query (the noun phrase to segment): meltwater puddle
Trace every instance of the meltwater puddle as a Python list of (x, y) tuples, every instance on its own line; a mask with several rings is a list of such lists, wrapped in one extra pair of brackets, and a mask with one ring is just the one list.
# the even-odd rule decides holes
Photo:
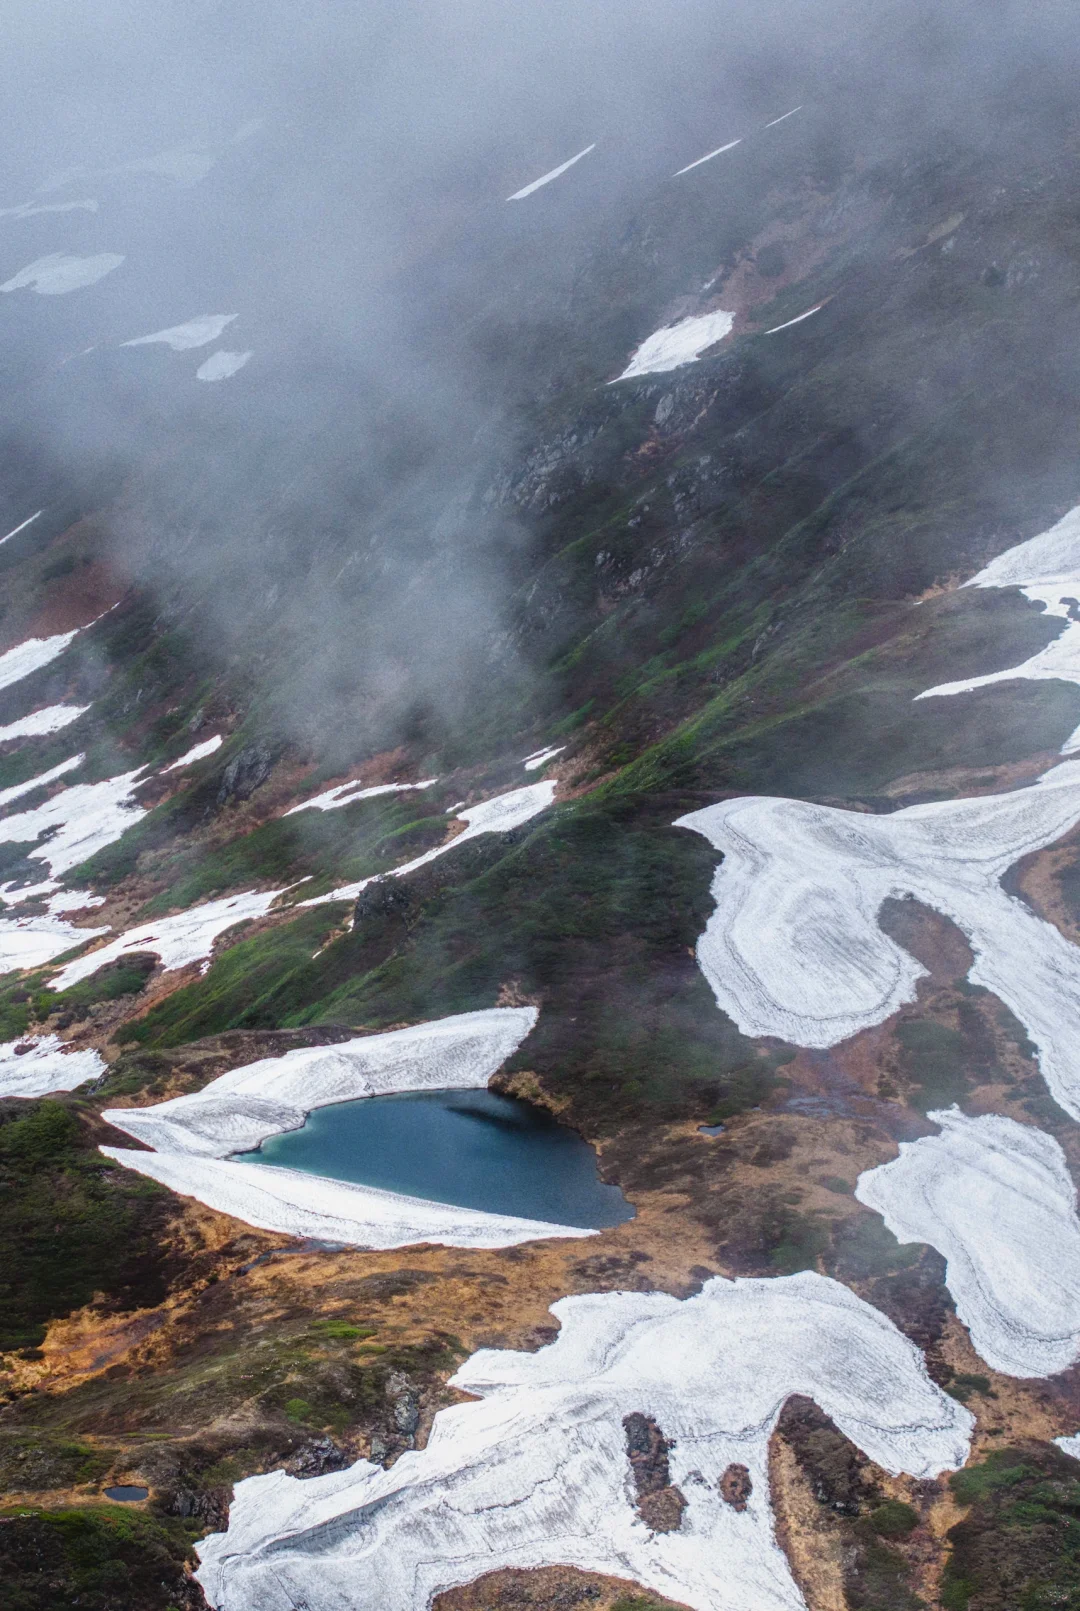
[(361, 1099), (315, 1109), (302, 1128), (267, 1139), (259, 1150), (233, 1155), (239, 1161), (289, 1168), (431, 1200), (494, 1213), (598, 1229), (627, 1221), (635, 1212), (617, 1187), (600, 1181), (593, 1148), (543, 1110), (522, 1101), (485, 1090), (442, 1090)]

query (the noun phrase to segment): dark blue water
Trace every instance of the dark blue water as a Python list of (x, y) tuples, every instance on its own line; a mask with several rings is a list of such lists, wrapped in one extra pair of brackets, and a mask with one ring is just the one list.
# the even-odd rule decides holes
[(590, 1228), (610, 1226), (632, 1218), (634, 1212), (618, 1188), (600, 1181), (592, 1147), (540, 1108), (484, 1090), (425, 1092), (365, 1099), (316, 1109), (302, 1129), (268, 1139), (259, 1150), (236, 1155), (241, 1161), (282, 1166), (469, 1208)]
[(119, 1502), (136, 1502), (145, 1500), (148, 1496), (148, 1489), (141, 1486), (129, 1485), (108, 1486), (104, 1491), (106, 1497)]

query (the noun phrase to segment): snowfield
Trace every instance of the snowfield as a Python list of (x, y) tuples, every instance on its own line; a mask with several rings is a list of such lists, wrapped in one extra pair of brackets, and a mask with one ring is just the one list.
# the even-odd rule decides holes
[(150, 334), (120, 343), (124, 347), (134, 347), (158, 343), (167, 345), (175, 352), (194, 350), (220, 338), (225, 328), (239, 316), (233, 315), (206, 315), (198, 316), (180, 325), (166, 328)]
[(0, 1044), (0, 1096), (28, 1098), (41, 1096), (52, 1092), (72, 1090), (87, 1080), (96, 1078), (106, 1071), (107, 1065), (95, 1049), (66, 1051), (64, 1042), (54, 1035)]
[(818, 304), (795, 317), (765, 331), (764, 334), (771, 334), (778, 333), (802, 322), (818, 312), (825, 306), (824, 302)]
[(26, 737), (48, 735), (60, 730), (74, 722), (91, 707), (85, 706), (54, 705), (39, 710), (0, 728), (0, 743)]
[(597, 1234), (590, 1230), (468, 1209), (323, 1177), (303, 1171), (230, 1160), (228, 1154), (257, 1147), (269, 1136), (300, 1128), (313, 1108), (379, 1095), (418, 1090), (481, 1089), (534, 1028), (536, 1008), (484, 1010), (327, 1047), (301, 1049), (246, 1065), (220, 1076), (201, 1091), (146, 1108), (107, 1110), (106, 1121), (158, 1150), (151, 1152), (101, 1149), (118, 1162), (251, 1225), (282, 1233), (384, 1250), (424, 1242), (467, 1247), (501, 1247), (549, 1237), (582, 1237)]
[[(885, 1317), (834, 1281), (809, 1272), (785, 1278), (707, 1282), (699, 1296), (682, 1301), (664, 1294), (608, 1293), (564, 1298), (551, 1307), (562, 1328), (555, 1342), (535, 1353), (483, 1350), (469, 1358), (451, 1382), (480, 1399), (439, 1412), (425, 1450), (405, 1452), (388, 1471), (362, 1460), (347, 1470), (303, 1481), (278, 1472), (237, 1483), (228, 1530), (202, 1540), (198, 1578), (211, 1605), (228, 1611), (424, 1611), (437, 1593), (499, 1568), (562, 1564), (627, 1578), (700, 1611), (804, 1611), (804, 1602), (773, 1532), (767, 1472), (767, 1442), (785, 1400), (795, 1392), (811, 1396), (851, 1440), (887, 1470), (929, 1476), (964, 1463), (973, 1417), (931, 1382), (918, 1351)], [(688, 1502), (679, 1530), (652, 1534), (633, 1508), (623, 1417), (634, 1412), (654, 1416), (671, 1446), (671, 1478)], [(754, 1488), (741, 1514), (722, 1499), (717, 1479), (735, 1461), (748, 1467)]]
[(677, 825), (701, 833), (724, 857), (713, 878), (712, 893), (717, 904), (697, 947), (697, 958), (719, 1005), (748, 1036), (777, 1036), (795, 1045), (829, 1047), (886, 1018), (915, 996), (915, 985), (926, 971), (880, 929), (876, 916), (885, 898), (912, 896), (958, 923), (976, 954), (969, 978), (999, 996), (1024, 1024), (1036, 1046), (1042, 1073), (1055, 1099), (1073, 1118), (1080, 1117), (1080, 950), (1001, 887), (999, 879), (1021, 856), (1055, 841), (1080, 819), (1080, 762), (1070, 761), (1051, 769), (1033, 786), (1004, 794), (915, 805), (882, 817), (784, 798), (740, 797), (678, 818)]
[[(58, 657), (71, 643), (77, 635), (76, 630), (46, 638), (31, 638), (0, 655), (0, 690), (23, 679)], [(11, 532), (9, 538), (17, 533)], [(22, 524), (29, 525), (30, 520)]]
[(493, 832), (504, 833), (530, 820), (552, 804), (557, 786), (556, 781), (543, 781), (493, 798), (461, 811), (457, 819), (467, 824), (464, 832), (387, 873), (376, 874), (350, 885), (340, 886), (326, 894), (297, 903), (302, 906), (313, 906), (339, 900), (354, 900), (368, 885), (393, 877), (403, 877), (481, 834)]
[(898, 1159), (859, 1175), (855, 1196), (878, 1213), (901, 1242), (928, 1242), (947, 1259), (946, 1282), (978, 1353), (993, 1369), (1016, 1377), (1042, 1377), (1061, 1372), (1080, 1358), (1080, 1233), (1075, 1190), (1061, 1146), (1045, 1132), (1000, 1116), (968, 1118), (956, 1108), (929, 1113), (943, 1133), (900, 1144)]
[(253, 356), (253, 350), (239, 352), (220, 349), (203, 362), (196, 372), (196, 379), (205, 382), (216, 382), (229, 378), (239, 372)]
[(437, 777), (412, 784), (404, 783), (385, 784), (363, 787), (355, 780), (310, 797), (285, 812), (285, 817), (310, 809), (328, 811), (342, 808), (355, 802), (392, 793), (417, 791), (433, 787), (438, 781)]
[(559, 177), (596, 148), (594, 143), (590, 145), (560, 165), (554, 168), (508, 197), (507, 201), (518, 201), (526, 198), (541, 188)]
[[(126, 954), (148, 951), (158, 955), (165, 970), (175, 970), (208, 958), (217, 937), (238, 923), (264, 915), (283, 890), (264, 892), (250, 891), (201, 904), (186, 911), (152, 921), (127, 931), (102, 948), (72, 962), (48, 982), (51, 989), (64, 990)], [(0, 821), (0, 832), (7, 824)]]
[(105, 253), (82, 257), (53, 253), (35, 261), (0, 286), (0, 292), (8, 293), (23, 289), (32, 289), (41, 295), (62, 295), (92, 285), (120, 266), (126, 260), (122, 254)]
[(651, 335), (635, 350), (626, 369), (609, 384), (644, 374), (666, 372), (694, 361), (706, 350), (729, 334), (734, 324), (734, 314), (723, 309), (702, 315), (687, 317), (670, 326), (662, 328)]
[[(919, 699), (948, 696), (1015, 679), (1034, 680), (1056, 679), (1080, 684), (1080, 592), (1080, 506), (1075, 507), (1047, 531), (1006, 551), (974, 576), (964, 586), (986, 588), (1016, 587), (1030, 600), (1044, 604), (1045, 614), (1062, 618), (1068, 624), (1057, 638), (1020, 665), (972, 678), (938, 685), (915, 696)], [(1063, 755), (1080, 749), (1080, 725), (1061, 746)]]

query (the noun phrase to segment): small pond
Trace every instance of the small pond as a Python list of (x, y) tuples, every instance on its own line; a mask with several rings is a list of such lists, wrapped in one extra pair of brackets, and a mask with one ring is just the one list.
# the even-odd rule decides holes
[(603, 1228), (632, 1218), (634, 1212), (618, 1188), (600, 1181), (595, 1152), (585, 1141), (541, 1108), (485, 1090), (445, 1090), (361, 1099), (314, 1110), (301, 1129), (268, 1139), (259, 1150), (235, 1155), (241, 1161), (285, 1167), (473, 1209), (590, 1228)]
[(148, 1498), (148, 1489), (142, 1486), (125, 1484), (106, 1487), (104, 1491), (105, 1496), (111, 1500), (121, 1502), (139, 1502)]

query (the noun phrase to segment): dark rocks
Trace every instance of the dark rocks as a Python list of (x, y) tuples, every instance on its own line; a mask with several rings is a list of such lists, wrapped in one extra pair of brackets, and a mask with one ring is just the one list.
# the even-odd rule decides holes
[(217, 804), (220, 808), (231, 799), (240, 802), (245, 801), (268, 779), (276, 758), (275, 753), (265, 741), (259, 741), (242, 748), (228, 764), (223, 771), (217, 795)]
[(736, 1511), (741, 1512), (746, 1510), (748, 1500), (754, 1489), (748, 1468), (740, 1463), (730, 1463), (720, 1478), (719, 1489), (722, 1499)]
[(286, 1464), (285, 1468), (291, 1475), (301, 1477), (317, 1476), (328, 1472), (340, 1470), (351, 1463), (350, 1458), (328, 1435), (311, 1439), (300, 1447)]
[(225, 1486), (200, 1489), (184, 1486), (168, 1491), (159, 1496), (159, 1505), (165, 1514), (183, 1519), (196, 1519), (206, 1524), (208, 1532), (227, 1530), (232, 1490)]
[(681, 1491), (670, 1482), (669, 1452), (672, 1445), (665, 1437), (655, 1420), (638, 1412), (632, 1412), (623, 1419), (628, 1455), (637, 1493), (636, 1510), (653, 1533), (678, 1531), (687, 1502)]

